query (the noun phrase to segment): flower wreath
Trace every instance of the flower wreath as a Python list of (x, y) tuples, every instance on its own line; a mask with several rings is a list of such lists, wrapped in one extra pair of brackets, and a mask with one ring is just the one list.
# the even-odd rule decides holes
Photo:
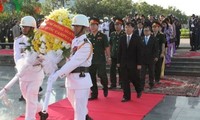
[(73, 15), (69, 13), (70, 12), (66, 9), (62, 8), (61, 9), (55, 10), (51, 12), (49, 16), (46, 16), (46, 18), (37, 31), (36, 31), (33, 39), (29, 41), (31, 46), (29, 47), (33, 50), (39, 54), (42, 54), (44, 58), (43, 66), (46, 74), (50, 74), (56, 70), (58, 68), (57, 65), (62, 59), (70, 56), (71, 47), (71, 43), (74, 37), (74, 34), (72, 30), (72, 19)]

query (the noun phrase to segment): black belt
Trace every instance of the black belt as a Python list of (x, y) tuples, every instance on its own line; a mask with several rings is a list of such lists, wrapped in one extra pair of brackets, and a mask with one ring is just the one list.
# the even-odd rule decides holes
[(81, 72), (85, 73), (89, 72), (89, 67), (79, 67), (75, 69), (70, 73), (81, 73)]

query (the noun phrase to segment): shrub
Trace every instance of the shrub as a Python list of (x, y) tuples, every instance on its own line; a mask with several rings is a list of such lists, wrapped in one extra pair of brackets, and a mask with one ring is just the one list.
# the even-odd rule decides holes
[(189, 29), (182, 28), (180, 31), (181, 31), (181, 36), (179, 37), (184, 38), (189, 38)]

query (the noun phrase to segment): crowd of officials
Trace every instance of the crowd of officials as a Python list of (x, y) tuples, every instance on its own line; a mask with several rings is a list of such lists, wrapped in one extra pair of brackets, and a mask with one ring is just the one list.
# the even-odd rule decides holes
[[(5, 49), (7, 45), (10, 48), (8, 49), (13, 49), (13, 47), (14, 39), (22, 34), (21, 28), (19, 24), (20, 24), (20, 20), (19, 20), (15, 18), (13, 19), (7, 20), (0, 22), (0, 49)], [(38, 26), (39, 24), (42, 20), (43, 19), (38, 19), (37, 22)]]
[[(149, 78), (149, 89), (153, 89), (155, 84), (160, 84), (160, 75), (161, 77), (163, 62), (168, 68), (171, 63), (171, 59), (176, 51), (180, 44), (180, 35), (181, 23), (175, 16), (171, 15), (167, 16), (161, 15), (157, 18), (152, 15), (146, 16), (137, 14), (133, 16), (128, 15), (123, 18), (114, 17), (109, 20), (108, 16), (103, 18), (105, 19), (101, 19), (94, 17), (89, 18), (90, 23), (88, 32), (87, 37), (91, 42), (93, 46), (93, 53), (92, 64), (89, 69), (89, 72), (91, 76), (93, 85), (91, 88), (91, 95), (89, 100), (93, 100), (98, 98), (98, 94), (97, 77), (98, 76), (103, 87), (103, 93), (106, 98), (108, 95), (108, 90), (117, 88), (117, 84), (122, 88), (124, 93), (123, 95), (122, 102), (128, 101), (131, 99), (130, 92), (131, 94), (129, 82), (131, 82), (135, 87), (137, 93), (137, 97), (140, 98), (145, 87), (145, 82), (147, 70), (148, 68)], [(7, 44), (1, 44), (6, 42), (6, 38), (8, 41), (8, 43), (13, 43), (15, 38), (21, 35), (21, 29), (19, 25), (19, 20), (14, 19), (10, 21), (5, 21), (0, 24), (0, 38), (1, 48), (5, 49)], [(189, 21), (190, 37), (191, 50), (193, 51), (197, 50), (200, 44), (200, 38), (199, 34), (200, 28), (200, 21), (194, 14)], [(107, 63), (110, 65), (110, 80), (111, 84), (112, 85), (108, 86), (108, 78), (106, 68)], [(8, 44), (11, 50), (13, 48), (13, 44)], [(118, 73), (119, 77), (116, 77)]]
[(4, 49), (6, 48), (6, 44), (4, 43), (6, 43), (6, 39), (9, 41), (7, 42), (11, 43), (10, 45), (9, 43), (9, 45), (10, 49), (13, 49), (13, 44), (12, 44), (14, 41), (14, 38), (19, 36), (20, 34), (21, 36), (21, 31), (19, 26), (19, 22), (15, 19), (11, 19), (10, 21), (4, 21), (0, 23), (0, 41), (2, 44), (1, 43), (1, 48)]
[[(139, 15), (137, 14), (133, 17), (128, 15), (124, 18), (120, 18), (114, 17), (109, 21), (107, 16), (103, 20), (93, 17), (90, 18), (90, 28), (88, 32), (88, 38), (93, 45), (93, 55), (92, 64), (90, 68), (90, 73), (92, 78), (93, 86), (91, 89), (91, 96), (88, 100), (93, 100), (98, 98), (97, 81), (96, 76), (98, 76), (103, 87), (103, 93), (106, 98), (108, 95), (108, 89), (116, 89), (118, 84), (123, 90), (123, 96), (121, 102), (126, 102), (130, 100), (131, 96), (130, 83), (134, 84), (137, 94), (137, 98), (140, 98), (145, 87), (145, 82), (147, 70), (149, 74), (149, 89), (153, 89), (155, 84), (160, 84), (160, 78), (162, 71), (163, 62), (168, 68), (171, 63), (171, 59), (173, 56), (180, 43), (180, 35), (181, 23), (177, 18), (172, 15), (166, 16), (162, 15), (156, 20), (154, 16), (150, 15), (147, 18), (143, 15)], [(110, 80), (111, 84), (108, 88), (108, 78), (106, 72), (106, 64), (110, 64)], [(116, 76), (118, 72), (119, 77)]]
[(195, 51), (200, 49), (200, 18), (194, 14), (193, 14), (190, 19), (189, 22), (190, 37), (190, 39), (191, 51)]

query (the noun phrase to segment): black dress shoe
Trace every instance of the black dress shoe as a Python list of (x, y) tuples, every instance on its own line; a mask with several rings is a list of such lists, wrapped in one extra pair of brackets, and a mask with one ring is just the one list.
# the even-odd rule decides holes
[(138, 92), (140, 93), (137, 93), (137, 98), (140, 98), (142, 96), (142, 92)]
[(87, 113), (86, 118), (86, 120), (93, 120)]
[(95, 100), (99, 98), (96, 96), (92, 96), (87, 100)]
[(104, 89), (103, 90), (104, 97), (107, 97), (108, 95), (108, 88)]
[(40, 120), (47, 120), (47, 119), (49, 115), (48, 113), (39, 112)]
[(21, 95), (21, 98), (20, 96), (19, 101), (25, 101), (24, 97)]
[(130, 99), (122, 98), (121, 102), (126, 102), (130, 101)]

